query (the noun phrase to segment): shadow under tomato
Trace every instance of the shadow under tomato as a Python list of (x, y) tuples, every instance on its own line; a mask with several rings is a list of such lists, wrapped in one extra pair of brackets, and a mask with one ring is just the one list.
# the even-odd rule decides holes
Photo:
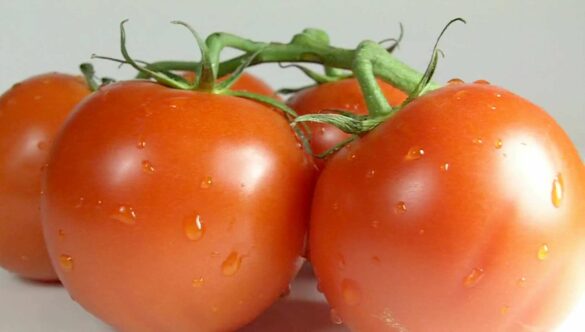
[(58, 280), (48, 280), (50, 281), (42, 280), (36, 280), (24, 278), (17, 275), (12, 275), (11, 277), (15, 280), (30, 287), (56, 287), (54, 288), (62, 287), (62, 283)]

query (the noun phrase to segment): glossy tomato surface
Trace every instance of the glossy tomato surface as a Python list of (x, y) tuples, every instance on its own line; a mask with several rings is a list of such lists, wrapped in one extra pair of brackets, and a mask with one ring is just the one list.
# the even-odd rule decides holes
[[(244, 72), (229, 89), (237, 91), (243, 91), (255, 93), (279, 99), (275, 91), (266, 83), (255, 75), (245, 72)], [(195, 78), (195, 72), (185, 72), (183, 76), (189, 81), (193, 82)], [(223, 77), (219, 79), (220, 82), (223, 81), (228, 77)]]
[(15, 85), (0, 97), (0, 266), (25, 278), (48, 281), (57, 279), (46, 251), (42, 233), (39, 213), (41, 185), (40, 180), (43, 167), (47, 162), (50, 148), (56, 133), (74, 106), (91, 92), (82, 78), (63, 74), (52, 73), (33, 77)]
[[(357, 114), (364, 115), (368, 113), (364, 98), (356, 79), (352, 78), (329, 83), (322, 84), (309, 88), (303, 90), (293, 96), (287, 103), (292, 108), (300, 115), (307, 114), (316, 114), (326, 112), (333, 110), (342, 110), (351, 112)], [(312, 122), (307, 122), (311, 132), (311, 146), (315, 154), (320, 154), (332, 148), (351, 136), (332, 125)], [(406, 98), (406, 94), (391, 85), (380, 80), (377, 81), (384, 95), (392, 106), (400, 105)], [(324, 166), (324, 160), (315, 160), (321, 168)]]
[(105, 87), (81, 104), (56, 141), (44, 182), (43, 211), (44, 230), (50, 254), (60, 278), (74, 299), (89, 311), (121, 331), (232, 331), (249, 322), (275, 301), (286, 288), (297, 268), (304, 240), (314, 179), (314, 167), (310, 158), (301, 148), (287, 121), (276, 111), (259, 103), (234, 97), (169, 89), (150, 82), (130, 81)]
[(501, 88), (484, 84), (459, 84), (445, 87), (415, 100), (382, 125), (335, 155), (321, 174), (315, 193), (310, 233), (311, 259), (327, 299), (348, 326), (357, 331), (551, 331), (564, 317), (581, 292), (585, 279), (585, 169), (571, 141), (553, 119), (537, 106)]

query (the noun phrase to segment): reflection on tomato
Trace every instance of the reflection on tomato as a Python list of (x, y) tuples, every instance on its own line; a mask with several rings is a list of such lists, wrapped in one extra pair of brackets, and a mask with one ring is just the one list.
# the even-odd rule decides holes
[(33, 77), (15, 85), (0, 97), (0, 266), (25, 278), (49, 281), (57, 279), (46, 251), (41, 228), (39, 211), (41, 186), (40, 181), (42, 170), (47, 161), (50, 148), (55, 134), (75, 105), (91, 92), (82, 78), (63, 74), (52, 73)]
[(81, 104), (56, 141), (44, 182), (43, 211), (44, 230), (50, 254), (60, 278), (72, 296), (89, 311), (121, 331), (223, 331), (236, 329), (251, 321), (279, 297), (297, 269), (305, 235), (314, 175), (312, 160), (300, 146), (289, 124), (281, 114), (262, 104), (235, 97), (191, 91), (172, 90), (150, 82), (130, 81), (107, 86)]
[(456, 84), (437, 90), (415, 100), (382, 125), (335, 155), (321, 175), (315, 192), (310, 233), (311, 256), (321, 287), (334, 309), (353, 330), (366, 331), (551, 331), (565, 316), (582, 291), (585, 271), (585, 170), (576, 150), (563, 130), (539, 107), (503, 89), (485, 84)]
[[(322, 84), (302, 90), (291, 98), (287, 103), (293, 109), (300, 115), (322, 113), (323, 111), (340, 110), (348, 111), (357, 114), (363, 115), (367, 114), (367, 108), (357, 80), (352, 78), (329, 83)], [(350, 137), (350, 135), (331, 125), (327, 124), (307, 122), (312, 134), (311, 141), (311, 146), (314, 153), (320, 154), (332, 148), (346, 139)], [(406, 98), (406, 94), (391, 85), (380, 80), (377, 81), (380, 86), (384, 95), (392, 106), (400, 105)], [(318, 165), (322, 168), (324, 164), (324, 160), (317, 160)]]

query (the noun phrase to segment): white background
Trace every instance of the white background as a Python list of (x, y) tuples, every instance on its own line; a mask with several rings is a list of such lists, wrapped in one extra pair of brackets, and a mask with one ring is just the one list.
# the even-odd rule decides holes
[[(508, 0), (484, 1), (416, 1), (412, 0), (348, 1), (229, 1), (225, 0), (203, 1), (22, 1), (0, 0), (0, 92), (28, 76), (50, 71), (76, 72), (78, 64), (88, 60), (91, 53), (119, 56), (119, 22), (126, 18), (131, 19), (127, 26), (130, 52), (137, 58), (148, 60), (173, 59), (198, 59), (198, 51), (189, 32), (168, 22), (178, 19), (188, 22), (204, 35), (216, 31), (227, 31), (258, 40), (286, 41), (306, 27), (319, 27), (328, 31), (334, 45), (354, 47), (363, 39), (379, 40), (398, 35), (398, 22), (404, 23), (406, 36), (396, 56), (423, 71), (436, 37), (446, 22), (458, 16), (468, 19), (468, 25), (455, 25), (447, 33), (440, 46), (447, 55), (441, 60), (435, 79), (441, 83), (455, 76), (470, 81), (483, 78), (513, 91), (544, 107), (569, 134), (583, 157), (585, 150), (585, 2), (578, 0), (548, 1), (518, 1)], [(0, 270), (0, 331), (64, 331), (107, 331), (106, 327), (78, 308), (60, 287), (27, 283)], [(327, 314), (322, 305), (310, 312), (280, 303), (272, 312), (251, 330), (270, 330), (277, 329), (269, 317), (288, 317), (289, 331), (304, 330), (293, 321), (304, 320), (296, 315), (305, 315), (315, 322), (313, 330), (326, 330), (334, 327), (322, 324)], [(272, 64), (251, 69), (275, 87), (303, 85), (308, 81), (294, 69), (282, 70)], [(118, 69), (115, 65), (102, 61), (94, 61), (100, 75), (127, 78), (134, 73), (128, 68)], [(300, 298), (320, 299), (304, 279), (290, 301)], [(567, 325), (562, 331), (579, 331), (577, 318), (571, 326)]]

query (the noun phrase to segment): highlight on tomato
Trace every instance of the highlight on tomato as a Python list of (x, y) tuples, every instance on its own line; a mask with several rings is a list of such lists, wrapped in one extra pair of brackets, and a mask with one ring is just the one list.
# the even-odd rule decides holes
[(46, 281), (53, 281), (57, 279), (46, 250), (41, 228), (40, 205), (41, 187), (40, 178), (46, 164), (55, 135), (76, 104), (91, 93), (88, 86), (81, 77), (57, 73), (50, 73), (32, 77), (15, 85), (0, 97), (0, 266), (24, 278)]

